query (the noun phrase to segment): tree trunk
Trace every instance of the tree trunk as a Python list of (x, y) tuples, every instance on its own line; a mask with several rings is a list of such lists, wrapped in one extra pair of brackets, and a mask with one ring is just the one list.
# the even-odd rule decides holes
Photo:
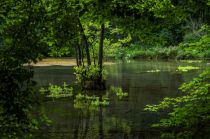
[(78, 55), (78, 65), (81, 66), (82, 64), (82, 54), (81, 49), (79, 45), (79, 44), (75, 47), (77, 47)]
[(80, 26), (80, 31), (83, 43), (85, 47), (87, 59), (87, 64), (90, 65), (91, 65), (91, 61), (90, 56), (89, 47), (86, 35), (85, 35), (83, 27), (79, 18), (78, 17), (79, 28)]
[(81, 62), (82, 64), (80, 65), (84, 66), (84, 50), (83, 52), (84, 49), (82, 45), (81, 44), (82, 48), (80, 49), (81, 53)]
[(76, 62), (77, 66), (81, 66), (79, 64), (79, 58), (78, 53), (77, 46), (75, 46), (75, 52)]
[(101, 27), (100, 39), (99, 52), (98, 60), (98, 64), (100, 68), (100, 71), (101, 73), (100, 73), (102, 77), (102, 70), (103, 58), (103, 52), (104, 38), (104, 33), (105, 27), (104, 22), (102, 22)]

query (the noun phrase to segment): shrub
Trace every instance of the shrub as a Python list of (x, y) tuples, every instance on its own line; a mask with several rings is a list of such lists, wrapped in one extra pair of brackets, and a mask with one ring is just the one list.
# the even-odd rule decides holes
[(164, 98), (164, 99), (160, 104), (156, 105), (147, 105), (145, 109), (152, 112), (165, 111), (167, 112), (167, 117), (163, 119), (161, 119), (159, 123), (155, 124), (153, 124), (153, 127), (157, 127), (163, 130), (162, 137), (165, 138), (169, 138), (173, 139), (182, 138), (189, 139), (193, 138), (200, 139), (209, 138), (210, 134), (209, 132), (210, 128), (209, 121), (210, 123), (210, 118), (209, 114), (210, 110), (210, 68), (205, 69), (203, 73), (199, 75), (199, 77), (194, 79), (191, 82), (182, 84), (183, 85), (179, 88), (185, 95), (180, 97), (172, 98)]
[(181, 60), (190, 59), (195, 59), (197, 55), (197, 51), (187, 51), (181, 50), (179, 51), (178, 52), (178, 53), (176, 57), (177, 60)]
[(196, 39), (189, 39), (186, 41), (185, 41), (179, 45), (180, 49), (183, 51), (180, 55), (179, 53), (178, 59), (188, 58), (208, 58), (208, 55), (210, 47), (210, 27), (205, 25), (197, 32), (199, 32)]
[(31, 132), (38, 129), (40, 120), (44, 122), (48, 122), (46, 117), (42, 111), (36, 108), (40, 104), (41, 100), (39, 99), (39, 95), (36, 91), (34, 87), (36, 84), (32, 79), (33, 75), (33, 71), (22, 66), (18, 64), (18, 60), (11, 58), (0, 58), (0, 114), (0, 128), (1, 138), (29, 138), (32, 136)]
[(210, 59), (210, 49), (206, 51), (204, 53), (204, 58)]
[[(99, 79), (101, 75), (100, 74), (100, 70), (99, 66), (91, 65), (89, 66), (84, 66), (74, 67), (75, 72), (73, 73), (76, 75), (76, 79), (77, 83), (83, 83), (85, 81), (92, 81), (97, 80)], [(103, 67), (102, 74), (102, 80), (105, 80), (106, 78), (106, 72), (104, 68)]]

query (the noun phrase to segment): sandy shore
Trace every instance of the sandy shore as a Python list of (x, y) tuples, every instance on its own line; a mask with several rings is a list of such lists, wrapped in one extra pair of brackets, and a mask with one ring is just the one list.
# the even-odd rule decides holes
[[(36, 66), (76, 66), (76, 59), (70, 58), (46, 58), (36, 63), (32, 63), (29, 65)], [(114, 64), (113, 62), (105, 62), (105, 65)]]

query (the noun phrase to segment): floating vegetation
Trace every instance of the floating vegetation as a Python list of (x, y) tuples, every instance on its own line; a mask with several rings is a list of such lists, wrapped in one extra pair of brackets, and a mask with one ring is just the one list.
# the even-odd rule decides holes
[(50, 94), (46, 96), (48, 97), (55, 98), (72, 97), (73, 95), (73, 89), (72, 87), (68, 87), (66, 83), (64, 81), (64, 83), (63, 87), (56, 85), (49, 84), (49, 87), (46, 89), (42, 88), (41, 87), (40, 92), (47, 93), (48, 93)]
[(181, 60), (182, 62), (191, 63), (189, 64), (194, 63), (202, 63), (204, 61), (200, 60)]
[(201, 69), (199, 67), (187, 66), (179, 66), (177, 71), (186, 72), (192, 70)]
[(123, 92), (122, 88), (118, 87), (111, 86), (113, 87), (110, 88), (110, 92), (115, 93), (113, 94), (117, 94), (116, 95), (120, 100), (126, 97), (128, 97), (128, 93), (127, 92)]
[(153, 73), (160, 72), (160, 70), (156, 69), (157, 70), (151, 70), (145, 72)]
[(74, 100), (74, 107), (77, 108), (81, 109), (84, 108), (90, 108), (94, 109), (100, 107), (100, 106), (105, 107), (109, 105), (109, 98), (105, 95), (100, 97), (98, 96), (89, 96), (84, 94), (78, 93), (80, 94), (77, 94)]
[(109, 93), (114, 93), (117, 97), (120, 101), (121, 100), (124, 98), (128, 97), (128, 93), (127, 92), (123, 92), (122, 88), (118, 87), (111, 87), (109, 92), (108, 92), (104, 95), (98, 95), (100, 96), (94, 95), (89, 95), (84, 92), (74, 92), (74, 95), (73, 92), (73, 88), (66, 85), (65, 81), (63, 86), (61, 86), (49, 84), (49, 87), (46, 89), (42, 88), (41, 87), (40, 92), (45, 95), (48, 94), (47, 97), (52, 98), (57, 98), (72, 97), (73, 99), (74, 107), (78, 109), (93, 109), (97, 110), (100, 107), (105, 107), (109, 106), (110, 101), (109, 97)]

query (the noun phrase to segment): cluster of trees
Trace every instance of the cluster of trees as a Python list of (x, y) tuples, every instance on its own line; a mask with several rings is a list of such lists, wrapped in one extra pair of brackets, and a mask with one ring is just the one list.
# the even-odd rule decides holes
[[(105, 48), (104, 49), (106, 56), (113, 57), (118, 57), (122, 58), (128, 50), (135, 50), (162, 47), (168, 48), (170, 46), (179, 46), (181, 42), (187, 43), (197, 37), (204, 35), (198, 33), (200, 29), (203, 25), (209, 25), (209, 20), (210, 16), (209, 12), (209, 1), (207, 0), (198, 1), (194, 0), (190, 1), (183, 1), (171, 0), (161, 1), (157, 0), (153, 1), (141, 1), (137, 0), (129, 1), (105, 1), (101, 2), (92, 0), (93, 1), (82, 1), (78, 2), (72, 1), (60, 2), (60, 9), (54, 1), (54, 6), (58, 8), (51, 8), (51, 12), (62, 10), (58, 18), (60, 21), (52, 20), (57, 22), (57, 28), (71, 30), (72, 35), (70, 40), (67, 31), (65, 32), (60, 31), (56, 36), (58, 42), (51, 41), (50, 46), (46, 51), (46, 55), (55, 56), (62, 56), (69, 55), (67, 56), (79, 55), (77, 56), (82, 62), (84, 57), (87, 57), (89, 64), (91, 59), (96, 62), (96, 58), (98, 55), (95, 51), (99, 51), (101, 26), (103, 20), (105, 26), (104, 41)], [(71, 22), (65, 23), (68, 20), (64, 20), (67, 13), (72, 15), (69, 15)], [(69, 42), (66, 45), (63, 41), (67, 41), (67, 37)], [(82, 47), (80, 48), (76, 47), (77, 51), (75, 51), (75, 46)], [(68, 12), (64, 9), (69, 8)], [(55, 19), (56, 15), (52, 17)], [(88, 45), (89, 50), (86, 49)], [(184, 55), (187, 55), (187, 51)]]
[[(108, 0), (104, 1), (96, 0), (87, 0), (79, 1), (71, 0), (57, 1), (43, 0), (37, 1), (35, 6), (33, 0), (28, 7), (19, 7), (17, 2), (6, 0), (8, 1), (1, 2), (1, 20), (2, 18), (1, 24), (5, 26), (4, 22), (8, 12), (11, 16), (18, 15), (15, 17), (10, 17), (10, 20), (20, 20), (21, 11), (27, 12), (27, 14), (35, 14), (28, 19), (35, 23), (29, 26), (25, 25), (28, 28), (38, 28), (35, 33), (41, 35), (36, 37), (36, 41), (39, 41), (39, 52), (46, 56), (55, 56), (76, 55), (78, 65), (82, 65), (87, 58), (87, 64), (96, 63), (96, 57), (98, 57), (98, 63), (101, 63), (101, 57), (103, 57), (103, 50), (108, 55), (117, 54), (121, 49), (133, 47), (137, 49), (141, 48), (162, 47), (166, 47), (178, 45), (182, 42), (188, 42), (198, 35), (203, 35), (196, 32), (204, 25), (209, 25), (210, 18), (209, 9), (209, 1), (207, 0), (198, 1), (194, 0), (190, 1), (184, 1), (170, 0), (162, 1), (158, 0), (152, 1), (142, 1), (138, 0), (128, 1), (120, 1)], [(9, 12), (12, 7), (16, 7), (16, 13)], [(12, 24), (21, 25), (23, 21), (19, 21)], [(29, 7), (35, 10), (25, 10)], [(24, 36), (24, 31), (20, 33)], [(102, 49), (104, 44), (106, 47)], [(38, 16), (34, 19), (37, 14)], [(25, 3), (24, 1), (20, 3)]]

